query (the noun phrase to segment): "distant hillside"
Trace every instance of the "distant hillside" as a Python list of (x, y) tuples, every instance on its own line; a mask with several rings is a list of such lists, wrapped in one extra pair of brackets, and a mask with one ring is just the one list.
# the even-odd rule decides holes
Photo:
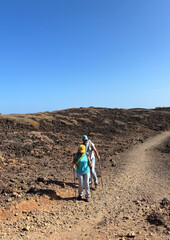
[(104, 129), (109, 129), (113, 132), (118, 132), (122, 130), (126, 132), (132, 127), (135, 131), (137, 125), (146, 128), (157, 131), (161, 130), (165, 130), (169, 128), (170, 120), (170, 108), (143, 109), (119, 109), (99, 108), (95, 108), (91, 107), (89, 108), (77, 108), (57, 111), (51, 112), (47, 112), (31, 114), (23, 114), (1, 115), (0, 118), (0, 130), (3, 131), (28, 131), (32, 130), (37, 131), (52, 131), (57, 132), (64, 131), (67, 129), (74, 132), (77, 128), (79, 132), (81, 128), (82, 128), (89, 132), (93, 129), (97, 133), (103, 133)]
[[(18, 114), (0, 116), (0, 169), (1, 173), (0, 182), (0, 192), (6, 186), (12, 185), (11, 187), (17, 183), (18, 188), (22, 188), (25, 192), (29, 190), (30, 185), (35, 185), (37, 177), (42, 177), (52, 178), (55, 171), (55, 178), (69, 178), (71, 173), (71, 166), (73, 153), (77, 151), (78, 145), (81, 143), (82, 135), (85, 134), (94, 142), (100, 154), (102, 162), (104, 162), (104, 168), (111, 167), (114, 160), (118, 161), (120, 153), (130, 148), (134, 145), (160, 132), (170, 129), (170, 108), (142, 109), (120, 109), (98, 108), (91, 107), (89, 108), (76, 108), (59, 111), (20, 115)], [(0, 201), (4, 203), (5, 194)]]

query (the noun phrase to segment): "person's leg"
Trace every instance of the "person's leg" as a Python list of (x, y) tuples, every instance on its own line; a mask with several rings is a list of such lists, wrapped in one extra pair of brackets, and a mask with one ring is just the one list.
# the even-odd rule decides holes
[(98, 183), (98, 179), (97, 176), (95, 169), (95, 158), (94, 158), (90, 161), (92, 161), (92, 169), (91, 173), (92, 171), (92, 176), (94, 180), (95, 185), (99, 184)]
[(78, 193), (81, 198), (83, 194), (83, 175), (81, 174), (77, 174), (77, 176), (79, 183)]
[(87, 200), (88, 199), (90, 198), (90, 193), (89, 180), (90, 173), (86, 173), (88, 174), (84, 174), (83, 177), (85, 186), (86, 194), (85, 196)]

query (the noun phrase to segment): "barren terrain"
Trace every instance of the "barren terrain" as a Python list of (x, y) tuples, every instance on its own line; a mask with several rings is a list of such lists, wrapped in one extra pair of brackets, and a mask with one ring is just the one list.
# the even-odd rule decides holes
[[(118, 109), (92, 108), (69, 109), (61, 111), (21, 115), (0, 115), (0, 206), (0, 239), (12, 240), (19, 239), (126, 239), (162, 239), (166, 240), (170, 239), (170, 229), (169, 224), (170, 204), (169, 200), (170, 188), (170, 131), (170, 108), (144, 109)], [(87, 134), (95, 144), (101, 156), (102, 176), (104, 185), (102, 190), (98, 161), (96, 167), (99, 178), (99, 186), (97, 190), (92, 190), (92, 197), (89, 204), (83, 201), (75, 201), (75, 188), (72, 167), (72, 157), (76, 150), (83, 134)], [(76, 181), (76, 190), (79, 185)]]

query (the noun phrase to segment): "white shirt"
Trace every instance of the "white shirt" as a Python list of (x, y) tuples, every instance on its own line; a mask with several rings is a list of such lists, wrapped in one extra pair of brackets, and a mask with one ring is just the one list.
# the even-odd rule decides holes
[(86, 153), (88, 153), (90, 157), (90, 159), (96, 158), (95, 157), (95, 153), (94, 155), (93, 147), (95, 146), (91, 141), (90, 139), (89, 139), (86, 144), (84, 144), (86, 148)]

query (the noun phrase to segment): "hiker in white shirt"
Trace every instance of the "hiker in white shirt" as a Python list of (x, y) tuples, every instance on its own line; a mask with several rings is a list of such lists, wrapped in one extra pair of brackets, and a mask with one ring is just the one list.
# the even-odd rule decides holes
[(86, 149), (86, 153), (89, 154), (92, 165), (92, 175), (90, 178), (89, 182), (91, 183), (92, 179), (91, 178), (92, 177), (93, 177), (95, 185), (95, 188), (97, 188), (98, 182), (97, 175), (95, 169), (95, 155), (96, 155), (98, 159), (98, 161), (100, 157), (98, 152), (94, 144), (95, 143), (92, 143), (90, 139), (87, 139), (89, 138), (85, 135), (84, 134), (82, 139), (83, 141), (84, 146), (85, 144)]

